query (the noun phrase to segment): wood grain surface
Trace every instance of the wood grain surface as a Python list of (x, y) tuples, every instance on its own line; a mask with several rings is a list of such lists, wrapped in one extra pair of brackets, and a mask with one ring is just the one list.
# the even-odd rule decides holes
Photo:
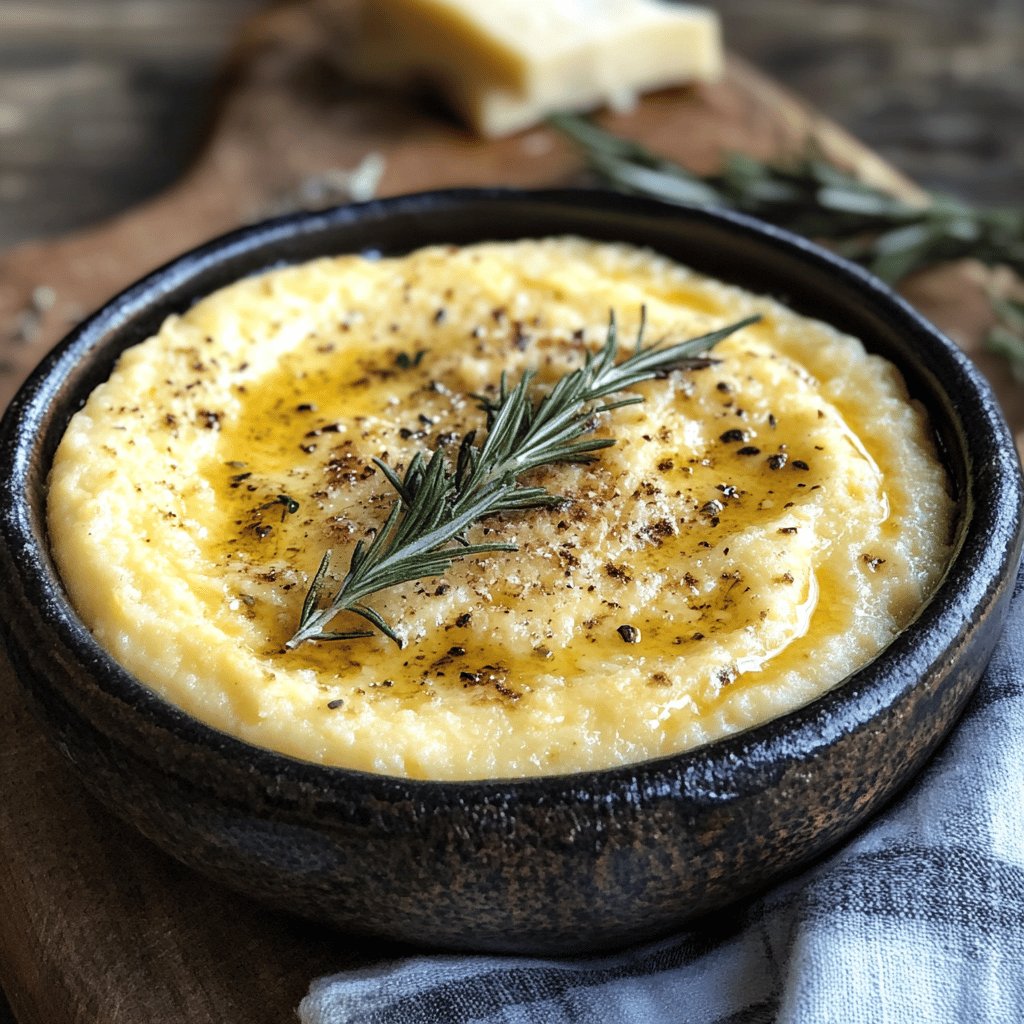
[[(392, 953), (261, 909), (186, 872), (117, 822), (86, 796), (62, 760), (45, 742), (21, 701), (9, 665), (0, 662), (0, 979), (21, 1024), (257, 1024), (288, 1021), (313, 976)], [(228, 87), (206, 150), (186, 178), (157, 199), (113, 221), (65, 239), (23, 246), (0, 257), (0, 323), (14, 325), (0, 343), (0, 406), (6, 404), (17, 383), (68, 325), (138, 276), (196, 243), (287, 203), (302, 203), (294, 183), (356, 166), (371, 151), (386, 158), (381, 194), (473, 184), (556, 185), (577, 181), (581, 170), (571, 149), (545, 129), (496, 143), (480, 143), (422, 101), (361, 91), (347, 83), (330, 58), (338, 39), (337, 5), (285, 6), (249, 22), (234, 53)], [(763, 156), (784, 154), (813, 134), (832, 158), (905, 195), (914, 188), (847, 135), (735, 60), (722, 84), (665, 92), (646, 99), (634, 113), (606, 119), (611, 128), (642, 139), (698, 170), (710, 169), (726, 150)], [(909, 284), (922, 309), (972, 351), (988, 322), (984, 291), (990, 277), (968, 263), (941, 269)], [(1023, 421), (1018, 395), (1012, 410), (1019, 429)]]
[[(273, 0), (0, 0), (0, 247), (81, 227), (134, 206), (174, 182), (194, 156), (208, 117), (208, 99), (224, 49), (242, 19)], [(1019, 73), (1024, 44), (1024, 5), (1017, 0), (872, 0), (713, 0), (731, 49), (756, 64), (863, 139), (926, 188), (944, 190), (978, 203), (1020, 203), (1024, 158), (1024, 134), (1007, 128), (1024, 122), (1024, 75)]]

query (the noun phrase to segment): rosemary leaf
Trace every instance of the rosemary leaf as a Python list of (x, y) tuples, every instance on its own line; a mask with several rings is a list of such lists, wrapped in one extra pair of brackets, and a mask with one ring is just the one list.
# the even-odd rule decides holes
[(1014, 379), (1024, 384), (1024, 302), (1011, 299), (992, 298), (992, 305), (998, 321), (990, 330), (985, 339), (986, 347), (991, 351), (1008, 359)]

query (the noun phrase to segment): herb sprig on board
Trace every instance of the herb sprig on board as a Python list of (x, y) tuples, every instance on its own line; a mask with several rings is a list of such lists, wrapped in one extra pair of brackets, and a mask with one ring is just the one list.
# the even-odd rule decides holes
[(1014, 378), (1024, 385), (1024, 302), (993, 297), (991, 301), (998, 320), (997, 324), (991, 329), (986, 340), (990, 350), (1004, 357), (1009, 361)]
[(597, 415), (643, 401), (638, 394), (601, 402), (607, 397), (671, 371), (709, 365), (703, 354), (724, 338), (760, 319), (756, 315), (698, 337), (666, 347), (643, 344), (644, 320), (642, 316), (633, 354), (617, 363), (618, 343), (615, 315), (611, 315), (605, 343), (597, 353), (588, 353), (582, 366), (561, 377), (551, 388), (542, 392), (534, 386), (534, 373), (527, 370), (513, 387), (503, 373), (496, 397), (474, 395), (486, 419), (486, 434), (479, 444), (474, 430), (464, 437), (452, 462), (443, 448), (413, 457), (401, 477), (381, 460), (374, 460), (398, 495), (387, 517), (370, 542), (358, 541), (351, 555), (348, 570), (337, 590), (323, 602), (333, 553), (327, 550), (306, 594), (297, 630), (285, 646), (291, 650), (309, 640), (346, 640), (375, 635), (372, 630), (333, 631), (328, 626), (341, 611), (355, 613), (401, 646), (403, 638), (366, 602), (373, 594), (412, 580), (446, 573), (458, 559), (517, 549), (512, 543), (468, 543), (465, 532), (488, 515), (554, 506), (565, 500), (542, 487), (521, 485), (520, 478), (533, 469), (559, 463), (586, 463), (595, 460), (597, 451), (615, 444), (614, 438), (593, 436)]
[[(811, 152), (781, 163), (766, 163), (741, 154), (731, 154), (718, 173), (700, 177), (638, 143), (610, 133), (585, 118), (567, 114), (552, 116), (551, 123), (580, 146), (592, 171), (610, 188), (684, 205), (723, 207), (738, 210), (823, 242), (893, 284), (916, 270), (968, 256), (990, 265), (1005, 264), (1024, 277), (1024, 208), (983, 209), (937, 194), (917, 203), (900, 200), (840, 169)], [(995, 300), (992, 307), (998, 322), (987, 337), (987, 347), (1007, 357), (1019, 379), (1024, 379), (1024, 305)]]

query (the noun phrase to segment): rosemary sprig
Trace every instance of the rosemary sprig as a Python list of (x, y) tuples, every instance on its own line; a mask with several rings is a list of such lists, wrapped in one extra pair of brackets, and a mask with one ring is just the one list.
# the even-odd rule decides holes
[(991, 300), (993, 309), (997, 317), (997, 322), (989, 331), (985, 340), (986, 347), (991, 351), (1006, 358), (1009, 363), (1013, 378), (1024, 385), (1024, 301), (994, 297)]
[[(919, 203), (902, 201), (840, 169), (812, 153), (780, 163), (765, 163), (741, 154), (731, 154), (718, 173), (700, 177), (638, 143), (618, 136), (581, 117), (560, 113), (550, 121), (580, 147), (592, 172), (611, 188), (672, 203), (737, 209), (822, 242), (894, 284), (916, 270), (968, 256), (990, 265), (1004, 264), (1024, 276), (1024, 208), (979, 209), (947, 196), (933, 195)], [(1013, 366), (1024, 367), (1024, 330), (1000, 303), (992, 304), (997, 324), (987, 339), (988, 347), (1010, 357)]]
[(753, 316), (693, 339), (662, 348), (657, 343), (645, 347), (643, 314), (633, 354), (617, 363), (618, 342), (615, 318), (611, 315), (605, 345), (596, 353), (588, 353), (582, 366), (560, 378), (549, 391), (537, 396), (532, 370), (523, 373), (518, 383), (510, 387), (503, 373), (496, 398), (474, 395), (486, 417), (486, 437), (479, 445), (473, 430), (460, 443), (453, 466), (442, 447), (428, 456), (417, 452), (401, 477), (381, 460), (374, 460), (397, 494), (386, 520), (369, 543), (357, 542), (344, 579), (325, 604), (322, 600), (333, 552), (325, 552), (305, 598), (296, 632), (285, 645), (290, 650), (309, 640), (345, 640), (374, 635), (368, 630), (333, 631), (327, 628), (339, 612), (354, 612), (401, 646), (404, 640), (366, 601), (372, 594), (415, 579), (443, 574), (459, 559), (517, 548), (509, 543), (469, 544), (465, 531), (491, 514), (554, 506), (565, 500), (538, 486), (521, 486), (519, 479), (534, 468), (560, 463), (590, 463), (596, 452), (615, 443), (614, 439), (593, 437), (597, 414), (643, 401), (639, 394), (602, 402), (607, 397), (674, 370), (708, 365), (708, 359), (700, 357), (721, 340), (760, 318)]

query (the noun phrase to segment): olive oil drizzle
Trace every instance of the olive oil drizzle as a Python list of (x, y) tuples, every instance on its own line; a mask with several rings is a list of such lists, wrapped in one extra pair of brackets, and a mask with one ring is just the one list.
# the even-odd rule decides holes
[(355, 613), (402, 647), (403, 639), (366, 601), (372, 594), (415, 579), (443, 575), (458, 559), (517, 549), (512, 543), (469, 543), (465, 533), (479, 521), (500, 512), (518, 512), (561, 504), (565, 500), (542, 487), (521, 485), (520, 478), (535, 468), (558, 463), (590, 463), (596, 452), (615, 443), (615, 439), (593, 437), (597, 414), (644, 401), (638, 394), (603, 403), (599, 400), (671, 371), (707, 365), (706, 353), (722, 340), (761, 319), (754, 315), (698, 337), (663, 348), (657, 343), (644, 347), (645, 315), (643, 309), (633, 354), (617, 363), (618, 339), (614, 312), (610, 315), (606, 341), (598, 353), (588, 353), (582, 366), (561, 377), (547, 393), (538, 396), (529, 369), (512, 388), (502, 373), (497, 398), (474, 395), (486, 418), (486, 435), (478, 445), (475, 430), (464, 435), (452, 462), (443, 444), (428, 455), (417, 452), (401, 477), (381, 459), (373, 460), (397, 494), (385, 521), (368, 544), (361, 540), (354, 547), (346, 575), (333, 595), (322, 601), (334, 552), (326, 550), (304, 600), (297, 629), (285, 646), (291, 650), (308, 641), (349, 640), (375, 635), (371, 629), (337, 631), (327, 628), (340, 612)]

